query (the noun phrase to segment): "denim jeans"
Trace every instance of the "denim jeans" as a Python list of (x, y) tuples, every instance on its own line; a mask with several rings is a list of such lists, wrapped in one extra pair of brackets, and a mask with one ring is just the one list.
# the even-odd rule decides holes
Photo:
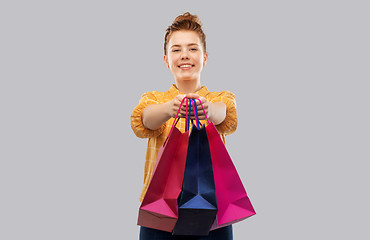
[(173, 236), (172, 233), (154, 229), (140, 226), (140, 240), (233, 240), (233, 236), (232, 225), (230, 225), (225, 227), (210, 231), (208, 236)]

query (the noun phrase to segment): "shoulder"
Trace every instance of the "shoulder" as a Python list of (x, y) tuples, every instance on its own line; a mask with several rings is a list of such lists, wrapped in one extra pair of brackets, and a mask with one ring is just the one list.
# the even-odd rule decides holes
[(140, 102), (154, 102), (158, 103), (163, 102), (164, 99), (166, 95), (166, 92), (154, 91), (149, 91), (144, 93), (143, 93), (141, 97)]

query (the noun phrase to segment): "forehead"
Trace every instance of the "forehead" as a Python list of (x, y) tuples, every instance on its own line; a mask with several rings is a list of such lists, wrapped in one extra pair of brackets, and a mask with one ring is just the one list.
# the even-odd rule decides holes
[(196, 32), (192, 31), (176, 31), (171, 34), (169, 41), (169, 46), (174, 45), (187, 45), (190, 43), (195, 43), (199, 45), (201, 45), (201, 41), (199, 36)]

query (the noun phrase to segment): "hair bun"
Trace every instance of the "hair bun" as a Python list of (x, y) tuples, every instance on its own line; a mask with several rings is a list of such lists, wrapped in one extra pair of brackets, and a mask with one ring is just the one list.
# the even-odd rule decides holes
[(185, 12), (184, 14), (177, 16), (171, 25), (167, 27), (165, 35), (164, 44), (164, 54), (167, 55), (167, 45), (171, 36), (171, 34), (177, 31), (192, 31), (198, 34), (199, 37), (202, 44), (203, 50), (205, 53), (206, 51), (206, 36), (203, 31), (202, 29), (202, 25), (197, 15), (193, 15), (188, 12)]
[(175, 18), (174, 22), (172, 23), (174, 23), (186, 20), (197, 23), (198, 24), (201, 26), (202, 26), (202, 24), (199, 19), (197, 15), (193, 15), (188, 12), (185, 13)]

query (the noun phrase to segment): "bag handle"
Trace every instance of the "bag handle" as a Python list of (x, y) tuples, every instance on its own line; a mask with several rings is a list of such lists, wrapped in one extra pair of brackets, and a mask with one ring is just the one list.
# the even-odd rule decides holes
[(169, 134), (166, 138), (164, 144), (166, 143), (168, 138), (171, 134), (173, 130), (173, 129), (177, 124), (180, 118), (178, 116), (179, 113), (181, 108), (184, 101), (185, 99), (186, 101), (186, 122), (185, 131), (188, 131), (190, 127), (190, 120), (191, 120), (193, 125), (195, 125), (193, 121), (190, 117), (192, 107), (192, 103), (194, 105), (193, 108), (195, 118), (198, 130), (201, 126), (196, 106), (196, 100), (198, 100), (202, 108), (207, 120), (208, 124), (210, 123), (210, 122), (207, 115), (201, 100), (199, 99), (190, 99), (186, 97), (184, 98), (183, 98), (181, 102), (178, 110), (175, 117), (176, 119), (173, 123)]
[(183, 98), (181, 102), (178, 110), (177, 111), (175, 118), (177, 120), (174, 120), (172, 125), (171, 128), (171, 129), (164, 143), (164, 145), (167, 141), (168, 137), (169, 135), (170, 136), (173, 130), (173, 129), (178, 122), (180, 118), (178, 116), (179, 113), (183, 103), (185, 99), (186, 99), (188, 98)]
[(199, 118), (198, 113), (195, 109), (197, 109), (196, 106), (196, 100), (198, 100), (203, 110), (205, 116), (207, 120), (208, 124), (210, 124), (210, 122), (205, 110), (201, 100), (199, 99), (192, 99), (193, 101), (194, 107), (193, 107), (195, 119), (197, 123), (198, 129), (201, 128), (199, 127), (203, 125), (200, 122)]
[(196, 103), (195, 99), (191, 99), (193, 103), (194, 107), (193, 106), (194, 116), (197, 126), (197, 128), (200, 129), (200, 124), (201, 126), (199, 119), (198, 112), (196, 111), (197, 107), (196, 108)]
[(194, 99), (190, 99), (190, 98), (188, 99), (190, 104), (189, 107), (189, 111), (187, 108), (187, 113), (186, 117), (187, 121), (187, 126), (186, 130), (188, 131), (190, 127), (190, 120), (194, 126), (195, 124), (193, 119), (191, 119), (191, 113), (192, 109), (193, 109), (196, 122), (197, 122), (197, 126), (198, 130), (200, 128), (199, 123), (200, 125), (199, 118), (197, 121), (197, 112), (195, 111), (196, 107), (196, 104)]
[(191, 118), (191, 114), (192, 104), (191, 99), (187, 99), (188, 102), (189, 100), (190, 106), (189, 104), (189, 109), (186, 109), (186, 121), (187, 125), (185, 131), (189, 131)]
[(199, 99), (197, 99), (199, 102), (203, 110), (205, 116), (207, 120), (208, 124), (210, 124), (210, 122), (207, 115), (201, 100)]
[(189, 99), (186, 99), (186, 115), (185, 126), (185, 130), (186, 132), (188, 128), (189, 130), (188, 116), (187, 114), (188, 110), (188, 104), (189, 100), (188, 102)]

